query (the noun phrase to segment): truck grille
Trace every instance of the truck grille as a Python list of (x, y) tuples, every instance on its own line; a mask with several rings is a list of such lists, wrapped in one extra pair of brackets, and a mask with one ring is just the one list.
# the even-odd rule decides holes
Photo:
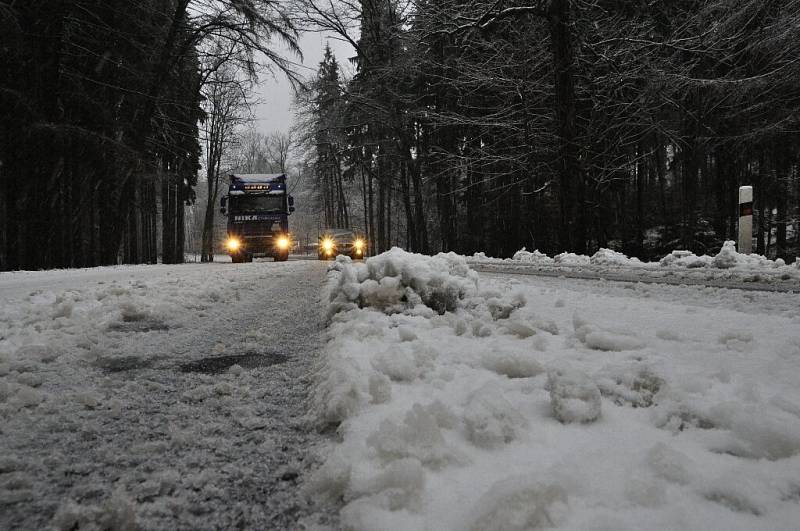
[(279, 230), (278, 224), (276, 223), (271, 224), (265, 223), (250, 223), (246, 222), (244, 223), (238, 223), (232, 226), (231, 227), (231, 232), (235, 232), (246, 237), (266, 237), (273, 238), (273, 232)]

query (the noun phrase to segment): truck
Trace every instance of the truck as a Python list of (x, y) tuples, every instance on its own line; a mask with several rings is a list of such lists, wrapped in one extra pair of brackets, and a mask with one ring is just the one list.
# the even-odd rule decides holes
[(228, 194), (220, 199), (221, 213), (227, 216), (227, 237), (224, 247), (234, 263), (251, 262), (254, 257), (271, 257), (276, 261), (287, 261), (292, 243), (288, 226), (288, 216), (295, 210), (293, 197), (287, 193), (286, 174), (231, 174)]

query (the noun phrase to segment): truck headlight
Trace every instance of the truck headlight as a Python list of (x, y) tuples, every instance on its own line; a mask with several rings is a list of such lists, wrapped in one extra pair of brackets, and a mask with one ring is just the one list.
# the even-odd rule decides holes
[(226, 241), (225, 245), (229, 251), (237, 251), (241, 246), (241, 242), (236, 238), (231, 237)]
[(322, 241), (322, 246), (325, 251), (329, 253), (333, 250), (333, 245), (334, 245), (332, 240), (328, 238), (327, 238)]
[(276, 243), (277, 247), (281, 250), (285, 250), (289, 248), (290, 244), (289, 238), (282, 236), (283, 237), (279, 237)]

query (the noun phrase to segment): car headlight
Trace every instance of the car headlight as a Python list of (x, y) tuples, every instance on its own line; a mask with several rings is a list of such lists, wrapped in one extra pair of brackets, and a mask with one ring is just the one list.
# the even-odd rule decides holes
[(237, 251), (241, 246), (241, 242), (236, 238), (231, 237), (226, 241), (225, 245), (229, 251)]
[(322, 245), (323, 249), (327, 252), (331, 252), (333, 249), (334, 244), (332, 240), (328, 238), (327, 238), (322, 241)]
[(278, 238), (276, 243), (277, 247), (281, 250), (285, 250), (288, 249), (290, 245), (290, 241), (288, 237), (283, 236)]
[(364, 245), (364, 241), (361, 239), (356, 239), (353, 244), (356, 249), (359, 250), (363, 249)]

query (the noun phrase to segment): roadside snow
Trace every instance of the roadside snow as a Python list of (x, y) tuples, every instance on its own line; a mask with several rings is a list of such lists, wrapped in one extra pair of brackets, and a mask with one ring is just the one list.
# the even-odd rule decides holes
[[(788, 294), (753, 293), (744, 301), (741, 291), (544, 278), (477, 277), (463, 258), (451, 254), (426, 257), (394, 249), (363, 264), (342, 260), (331, 267), (326, 294), (330, 323), (325, 356), (316, 372), (311, 409), (319, 429), (335, 429), (340, 439), (308, 487), (312, 493), (345, 502), (341, 523), (347, 529), (615, 529), (701, 529), (756, 530), (796, 529), (800, 514), (800, 296)], [(605, 252), (594, 261), (617, 262), (622, 257)]]
[(552, 258), (536, 250), (529, 252), (524, 248), (516, 252), (511, 259), (488, 258), (484, 253), (477, 253), (469, 258), (469, 263), (475, 265), (531, 266), (540, 271), (569, 273), (573, 272), (602, 274), (623, 274), (638, 275), (643, 279), (700, 281), (723, 280), (736, 282), (782, 284), (792, 289), (800, 290), (800, 259), (788, 266), (782, 259), (772, 260), (757, 254), (745, 255), (737, 252), (733, 241), (726, 241), (718, 254), (714, 256), (698, 256), (688, 251), (680, 250), (673, 251), (657, 262), (644, 262), (609, 249), (602, 248), (591, 256), (562, 253)]

